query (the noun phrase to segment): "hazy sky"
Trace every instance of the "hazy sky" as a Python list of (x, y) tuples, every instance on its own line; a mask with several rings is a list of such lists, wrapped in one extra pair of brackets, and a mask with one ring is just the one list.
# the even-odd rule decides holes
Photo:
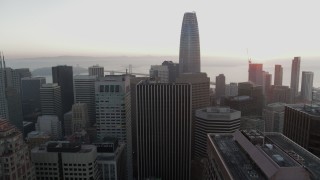
[(129, 56), (146, 55), (178, 55), (181, 27), (184, 11), (196, 11), (199, 25), (201, 53), (202, 56), (216, 56), (247, 57), (246, 52), (247, 47), (252, 58), (264, 60), (268, 59), (298, 56), (320, 56), (320, 27), (319, 22), (320, 14), (318, 1), (271, 0), (265, 1), (250, 0), (218, 1), (181, 1), (173, 0), (169, 1), (137, 0), (124, 1), (62, 0), (0, 0), (0, 50), (4, 51), (8, 58), (44, 56), (76, 55), (95, 56), (125, 55)]

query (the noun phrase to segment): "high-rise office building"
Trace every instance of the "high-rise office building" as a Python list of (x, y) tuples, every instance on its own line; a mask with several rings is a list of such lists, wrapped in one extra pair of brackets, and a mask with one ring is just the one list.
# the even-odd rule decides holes
[(31, 150), (31, 158), (32, 162), (35, 166), (36, 175), (37, 179), (60, 179), (69, 180), (82, 179), (99, 180), (99, 175), (98, 168), (96, 160), (97, 158), (97, 148), (93, 145), (82, 145), (65, 141), (50, 141), (45, 144), (36, 147)]
[(283, 69), (281, 65), (275, 65), (274, 78), (274, 85), (278, 86), (282, 86), (283, 74)]
[(137, 95), (136, 100), (137, 120), (136, 124), (137, 128), (137, 153), (138, 179), (156, 178), (167, 179), (190, 179), (191, 163), (191, 136), (192, 104), (191, 84), (181, 84), (177, 83), (173, 84), (164, 84), (151, 82), (147, 80), (139, 83), (136, 88)]
[(9, 67), (5, 67), (4, 69), (5, 75), (5, 85), (6, 89), (8, 87), (14, 88), (17, 92), (18, 93), (20, 94), (21, 89), (21, 85), (20, 80), (21, 82), (20, 74), (16, 71), (13, 69)]
[(97, 65), (93, 66), (92, 66), (88, 68), (89, 74), (89, 76), (91, 76), (104, 77), (104, 67)]
[(101, 140), (103, 141), (95, 142), (94, 144), (97, 148), (97, 162), (100, 173), (100, 179), (105, 180), (112, 180), (110, 179), (118, 180), (116, 179), (122, 180), (127, 179), (126, 176), (127, 169), (126, 168), (126, 160), (125, 153), (126, 155), (125, 148), (126, 144), (121, 143), (119, 144), (117, 139), (108, 137)]
[(297, 180), (318, 179), (320, 175), (320, 167), (319, 169), (320, 160), (305, 149), (295, 143), (281, 133), (263, 133), (253, 130), (251, 131), (237, 131), (231, 134), (208, 134), (208, 161), (205, 172), (205, 179), (212, 179), (216, 180), (223, 179), (279, 179)]
[(130, 77), (130, 105), (127, 107), (130, 107), (130, 113), (128, 110), (127, 117), (126, 125), (127, 127), (126, 131), (127, 135), (127, 159), (128, 179), (132, 179), (138, 177), (137, 172), (138, 174), (137, 165), (137, 126), (136, 121), (137, 123), (136, 117), (137, 119), (136, 113), (137, 115), (136, 104), (136, 86), (139, 82), (144, 81), (148, 79), (147, 77)]
[(0, 180), (34, 180), (35, 178), (34, 170), (30, 159), (28, 147), (24, 142), (22, 133), (8, 121), (0, 118), (0, 160), (1, 164), (0, 173)]
[(72, 115), (71, 128), (73, 133), (76, 132), (80, 132), (81, 130), (85, 130), (88, 126), (89, 123), (88, 110), (87, 104), (83, 103), (77, 103), (72, 106)]
[(228, 97), (233, 97), (238, 95), (238, 87), (237, 83), (229, 83), (231, 84), (226, 84), (226, 86), (225, 91), (226, 89), (225, 96)]
[(71, 110), (71, 109), (74, 102), (73, 96), (74, 98), (73, 87), (73, 71), (72, 66), (68, 66), (64, 65), (66, 66), (60, 66), (52, 67), (52, 75), (53, 83), (57, 83), (61, 88), (62, 109), (62, 113), (65, 113)]
[(292, 103), (291, 93), (291, 89), (287, 86), (280, 86), (272, 85), (271, 88), (270, 94), (270, 98), (268, 99), (268, 103), (275, 103), (280, 102), (290, 104), (288, 103)]
[(130, 80), (128, 75), (108, 75), (103, 78), (101, 78), (95, 83), (96, 119), (97, 139), (101, 140), (105, 137), (113, 137), (117, 138), (120, 142), (126, 142), (126, 110), (128, 103), (130, 95)]
[(21, 68), (17, 69), (14, 69), (19, 75), (21, 79), (24, 78), (29, 77), (33, 76), (32, 75), (29, 69), (29, 68)]
[(57, 116), (53, 115), (42, 115), (44, 116), (39, 116), (37, 120), (36, 127), (36, 131), (43, 132), (49, 135), (55, 140), (60, 140), (62, 137), (62, 129), (61, 122)]
[(309, 101), (309, 102), (311, 101), (313, 97), (312, 98), (313, 84), (313, 74), (314, 76), (313, 72), (307, 71), (303, 71), (302, 74), (301, 92), (301, 96), (302, 100)]
[(55, 83), (50, 83), (48, 84), (43, 84), (41, 88), (40, 89), (40, 98), (42, 115), (54, 115), (58, 116), (61, 121), (62, 119), (63, 113), (62, 113), (61, 94), (61, 89), (59, 85)]
[(192, 141), (192, 157), (194, 157), (194, 123), (196, 118), (195, 117), (195, 111), (198, 109), (208, 107), (210, 104), (210, 94), (209, 96), (210, 90), (210, 78), (206, 76), (208, 75), (205, 73), (199, 73), (195, 74), (191, 73), (183, 73), (179, 75), (180, 76), (176, 79), (176, 83), (187, 83), (191, 84), (192, 92), (192, 135), (191, 133)]
[(1, 55), (1, 52), (0, 55), (0, 118), (9, 118), (8, 108), (7, 104), (6, 93), (5, 72), (5, 64), (4, 59)]
[(294, 59), (292, 61), (291, 78), (291, 82), (290, 87), (292, 92), (291, 97), (293, 100), (294, 103), (294, 99), (300, 94), (298, 94), (299, 86), (300, 70), (300, 67), (301, 57), (294, 57)]
[[(4, 84), (6, 100), (9, 119), (12, 124), (17, 127), (21, 131), (23, 131), (23, 119), (22, 110), (21, 97), (20, 93), (21, 89), (20, 76), (17, 71), (16, 71), (11, 68), (5, 67), (1, 70), (4, 72)], [(3, 59), (3, 63), (5, 64), (4, 57)]]
[(270, 96), (270, 92), (272, 81), (272, 74), (270, 74), (267, 72), (263, 71), (263, 92), (266, 97), (269, 97)]
[(23, 117), (22, 108), (20, 92), (19, 94), (16, 89), (12, 87), (7, 87), (6, 90), (7, 101), (9, 117), (10, 117), (10, 122), (22, 132), (23, 132)]
[(88, 113), (90, 125), (92, 125), (94, 124), (96, 120), (95, 113), (95, 82), (97, 79), (97, 77), (95, 76), (81, 75), (75, 75), (73, 81), (74, 79), (74, 102), (77, 103), (86, 103), (88, 108)]
[(152, 65), (149, 71), (149, 74), (151, 78), (153, 78), (159, 82), (166, 83), (174, 83), (179, 74), (179, 64), (175, 63), (174, 63), (171, 61), (165, 61), (161, 64), (163, 65)]
[[(231, 104), (227, 104), (227, 106), (229, 106), (233, 109), (239, 110), (242, 112), (242, 116), (255, 115), (261, 115), (263, 107), (265, 102), (265, 98), (263, 94), (263, 87), (261, 86), (254, 85), (254, 83), (250, 82), (240, 82), (242, 83), (238, 83), (238, 95), (240, 96), (232, 98)], [(244, 98), (238, 98), (242, 96)], [(250, 98), (246, 98), (246, 97), (246, 96)], [(238, 105), (235, 103), (239, 103)], [(243, 102), (244, 104), (241, 103)]]
[(158, 81), (164, 83), (168, 83), (169, 81), (169, 70), (168, 66), (158, 65), (151, 65), (151, 67), (149, 71), (149, 74), (151, 78), (159, 79), (158, 80)]
[(219, 76), (216, 76), (216, 98), (220, 98), (225, 96), (225, 90), (226, 92), (225, 88), (226, 90), (225, 78), (224, 74), (219, 74)]
[(207, 133), (231, 133), (240, 128), (240, 124), (241, 112), (236, 110), (231, 109), (228, 107), (209, 107), (205, 108), (196, 110), (195, 134), (195, 156), (202, 158), (206, 157), (207, 141)]
[(285, 107), (284, 124), (283, 131), (284, 135), (291, 139), (301, 146), (308, 150), (316, 156), (320, 157), (320, 137), (319, 139), (320, 133), (319, 129), (320, 127), (320, 104), (314, 104), (310, 105), (306, 104), (292, 104)]
[(46, 79), (43, 77), (25, 77), (21, 79), (21, 88), (22, 104), (24, 116), (25, 116), (34, 112), (37, 112), (41, 110), (40, 95), (40, 89), (42, 86), (42, 85), (46, 83)]
[(180, 40), (179, 66), (180, 72), (181, 73), (197, 73), (201, 72), (200, 69), (200, 44), (199, 35), (198, 24), (196, 14), (195, 12), (186, 12), (184, 15), (182, 24)]
[(256, 85), (263, 85), (263, 64), (249, 63), (248, 80), (250, 82), (254, 83)]
[(278, 132), (283, 133), (284, 115), (285, 104), (283, 103), (271, 103), (273, 104), (269, 104), (264, 108), (263, 112), (262, 117), (265, 122), (265, 131), (268, 132)]
[(163, 61), (162, 66), (166, 66), (168, 67), (169, 73), (168, 79), (170, 83), (175, 82), (176, 79), (179, 75), (179, 65), (178, 63), (174, 63), (171, 61)]

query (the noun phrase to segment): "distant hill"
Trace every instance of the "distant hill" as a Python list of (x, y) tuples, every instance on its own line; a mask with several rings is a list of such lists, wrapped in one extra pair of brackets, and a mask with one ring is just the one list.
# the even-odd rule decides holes
[[(52, 74), (52, 67), (42, 67), (44, 68), (39, 68), (35, 69), (31, 72), (33, 76), (51, 76)], [(88, 72), (87, 68), (85, 68), (78, 66), (74, 66), (73, 69), (73, 73), (74, 75), (79, 74), (81, 74), (88, 73)]]

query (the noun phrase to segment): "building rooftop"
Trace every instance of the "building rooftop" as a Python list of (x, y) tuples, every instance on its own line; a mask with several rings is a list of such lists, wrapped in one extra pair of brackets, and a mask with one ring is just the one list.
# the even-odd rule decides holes
[(282, 134), (280, 133), (270, 132), (266, 132), (268, 133), (265, 133), (266, 138), (271, 142), (277, 144), (277, 145), (281, 150), (285, 152), (301, 165), (307, 169), (311, 174), (311, 178), (314, 179), (319, 179), (320, 177), (320, 160), (319, 158), (297, 144)]
[(312, 104), (291, 104), (287, 105), (287, 106), (305, 113), (315, 116), (320, 116), (320, 103), (316, 103)]
[(280, 133), (266, 133), (265, 135), (258, 131), (254, 130), (247, 131), (237, 131), (232, 134), (209, 134), (208, 136), (222, 158), (228, 170), (234, 179), (259, 179), (284, 178), (288, 179), (288, 177), (301, 179), (310, 177), (313, 179), (320, 177), (320, 159), (315, 156), (292, 141)]
[(41, 145), (32, 149), (31, 151), (34, 153), (41, 153), (54, 152), (73, 153), (88, 153), (92, 151), (96, 147), (93, 145), (82, 145), (78, 143), (71, 143), (68, 141), (48, 141), (50, 142), (46, 142), (46, 144)]
[(234, 101), (246, 101), (251, 99), (251, 97), (249, 96), (235, 96), (234, 98), (233, 96), (231, 100)]
[(76, 75), (72, 78), (75, 79), (94, 79), (94, 81), (97, 77), (96, 76), (84, 75)]
[(211, 137), (215, 140), (214, 141), (217, 148), (218, 147), (220, 153), (230, 172), (234, 178), (235, 179), (240, 179), (238, 180), (247, 179), (267, 179), (266, 177), (261, 171), (258, 166), (256, 166), (254, 162), (249, 158), (245, 151), (242, 150), (238, 145), (231, 134), (229, 135), (215, 135)]
[(23, 121), (23, 127), (33, 124), (35, 124), (33, 122)]
[(33, 131), (29, 133), (28, 133), (27, 137), (30, 138), (50, 138), (50, 134), (49, 136), (47, 133), (39, 131)]
[(47, 84), (42, 84), (42, 88), (46, 88), (59, 87), (57, 83), (45, 83)]

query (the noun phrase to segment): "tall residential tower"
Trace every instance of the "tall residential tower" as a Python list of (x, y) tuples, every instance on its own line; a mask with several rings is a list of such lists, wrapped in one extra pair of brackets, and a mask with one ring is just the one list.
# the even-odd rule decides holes
[(281, 86), (282, 86), (283, 74), (283, 69), (281, 65), (275, 65), (274, 81), (274, 85)]
[(294, 59), (292, 61), (291, 79), (291, 83), (290, 87), (292, 91), (291, 99), (292, 97), (294, 100), (297, 95), (298, 97), (299, 81), (300, 69), (300, 65), (301, 57), (294, 57)]

